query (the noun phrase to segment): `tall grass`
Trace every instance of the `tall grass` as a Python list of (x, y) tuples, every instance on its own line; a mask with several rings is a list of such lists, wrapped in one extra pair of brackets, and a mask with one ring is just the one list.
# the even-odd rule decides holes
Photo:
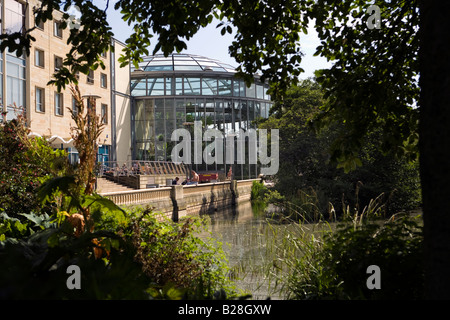
[[(283, 214), (282, 223), (272, 215), (267, 216), (265, 227), (260, 235), (264, 242), (258, 255), (241, 262), (233, 268), (234, 276), (256, 282), (255, 288), (264, 288), (269, 296), (286, 299), (360, 299), (395, 298), (395, 292), (403, 292), (417, 298), (420, 291), (422, 278), (420, 262), (421, 252), (421, 236), (420, 220), (406, 214), (398, 214), (386, 220), (385, 215), (386, 199), (382, 193), (363, 207), (356, 205), (352, 207), (343, 205), (343, 214), (338, 221), (335, 214), (334, 206), (330, 203), (328, 207), (328, 220), (324, 216), (311, 214), (320, 210), (313, 194), (304, 193), (298, 204), (289, 203), (289, 215)], [(383, 292), (368, 292), (365, 286), (366, 269), (369, 263), (379, 264), (387, 274), (400, 273), (400, 277), (388, 278), (392, 285)], [(418, 278), (418, 283), (407, 290), (407, 282)], [(265, 192), (266, 197), (272, 196), (270, 192)], [(360, 260), (361, 264), (356, 264), (354, 260)], [(308, 220), (306, 216), (314, 218)], [(414, 267), (407, 267), (412, 263)], [(406, 273), (407, 268), (412, 271)]]

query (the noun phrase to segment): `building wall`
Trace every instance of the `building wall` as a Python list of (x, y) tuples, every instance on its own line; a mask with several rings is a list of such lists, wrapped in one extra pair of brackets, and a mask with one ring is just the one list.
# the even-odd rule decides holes
[[(70, 46), (67, 45), (67, 39), (69, 35), (69, 29), (62, 30), (62, 37), (60, 38), (54, 35), (54, 22), (62, 19), (62, 12), (54, 12), (54, 19), (46, 22), (43, 29), (37, 28), (31, 34), (37, 39), (32, 45), (30, 55), (27, 59), (27, 115), (31, 122), (30, 130), (40, 135), (48, 137), (57, 135), (67, 141), (70, 140), (70, 127), (75, 124), (71, 118), (71, 112), (66, 108), (72, 108), (72, 96), (68, 87), (62, 91), (63, 97), (63, 102), (62, 115), (56, 114), (55, 105), (55, 96), (57, 92), (56, 86), (46, 84), (52, 79), (55, 69), (55, 57), (59, 57), (63, 59), (70, 50)], [(111, 84), (110, 67), (110, 59), (107, 53), (103, 59), (106, 67), (103, 71), (100, 67), (94, 71), (94, 83), (90, 84), (87, 80), (87, 75), (80, 73), (78, 86), (82, 95), (94, 94), (100, 96), (96, 101), (96, 109), (99, 116), (101, 115), (101, 108), (102, 104), (107, 105), (107, 111), (106, 124), (100, 137), (100, 144), (105, 145), (111, 145), (111, 101), (110, 88)], [(36, 88), (43, 88), (45, 95), (45, 111), (41, 112), (36, 109)], [(32, 12), (33, 8), (39, 2), (36, 0), (31, 0), (27, 10), (27, 27), (29, 28), (35, 23)], [(36, 50), (42, 50), (44, 58), (44, 67), (37, 66), (35, 60)], [(106, 75), (106, 87), (102, 87), (100, 83), (101, 74)], [(60, 143), (56, 139), (54, 143)]]
[(130, 68), (129, 66), (121, 68), (117, 60), (118, 60), (125, 45), (114, 39), (113, 43), (114, 49), (111, 60), (112, 62), (112, 70), (111, 72), (113, 81), (112, 88), (112, 98), (113, 106), (112, 111), (114, 124), (113, 133), (114, 144), (113, 159), (121, 163), (132, 160), (131, 125), (131, 108), (130, 85)]
[[(48, 138), (57, 137), (50, 140), (54, 147), (74, 150), (71, 142), (71, 127), (75, 125), (71, 117), (71, 109), (73, 105), (73, 99), (69, 86), (61, 92), (63, 99), (62, 114), (57, 114), (55, 108), (56, 86), (46, 84), (52, 79), (55, 69), (55, 56), (63, 59), (70, 50), (67, 40), (70, 32), (69, 28), (61, 31), (63, 36), (59, 37), (54, 34), (54, 22), (59, 20), (63, 17), (63, 12), (55, 11), (52, 20), (46, 22), (42, 28), (37, 28), (30, 34), (37, 40), (31, 44), (30, 55), (18, 58), (6, 51), (0, 54), (0, 111), (7, 111), (5, 119), (9, 120), (14, 118), (16, 113), (13, 109), (14, 104), (26, 113), (32, 134)], [(110, 154), (102, 159), (126, 161), (131, 159), (131, 139), (130, 90), (130, 66), (121, 68), (117, 60), (120, 56), (125, 45), (114, 39), (111, 43), (115, 50), (107, 53), (102, 58), (106, 69), (99, 68), (93, 72), (93, 83), (88, 83), (88, 76), (80, 73), (78, 86), (82, 95), (95, 95), (101, 97), (96, 100), (97, 115), (102, 116), (102, 105), (106, 106), (106, 123), (98, 142), (102, 149), (101, 153), (107, 152), (104, 147), (109, 149)], [(38, 0), (21, 1), (11, 0), (0, 0), (0, 25), (2, 33), (15, 32), (19, 31), (24, 23), (27, 29), (34, 27), (35, 23), (33, 12), (33, 8), (38, 5)], [(44, 110), (38, 110), (36, 88), (43, 89)], [(101, 85), (101, 74), (106, 75), (106, 86)], [(40, 53), (40, 63), (36, 62), (36, 52)]]

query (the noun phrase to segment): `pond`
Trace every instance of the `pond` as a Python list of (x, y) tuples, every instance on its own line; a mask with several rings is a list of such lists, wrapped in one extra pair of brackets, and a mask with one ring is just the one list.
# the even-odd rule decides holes
[[(279, 272), (277, 264), (279, 260), (279, 247), (284, 248), (282, 242), (300, 233), (304, 234), (306, 228), (297, 224), (289, 224), (269, 223), (264, 213), (252, 206), (251, 201), (245, 201), (234, 207), (227, 208), (208, 215), (207, 231), (201, 232), (200, 237), (211, 237), (221, 242), (231, 268), (231, 278), (235, 281), (237, 288), (252, 295), (252, 299), (284, 299), (275, 283), (274, 273)], [(309, 231), (313, 226), (306, 227)]]

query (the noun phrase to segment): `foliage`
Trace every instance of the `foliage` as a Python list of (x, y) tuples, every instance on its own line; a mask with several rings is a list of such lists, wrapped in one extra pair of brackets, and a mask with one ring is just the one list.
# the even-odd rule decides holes
[(263, 199), (265, 194), (268, 192), (268, 188), (265, 186), (263, 182), (259, 181), (254, 181), (252, 182), (251, 193), (251, 200), (259, 200)]
[[(308, 19), (304, 14), (307, 8), (295, 2), (278, 0), (263, 3), (255, 0), (241, 2), (236, 0), (220, 1), (210, 1), (202, 0), (194, 2), (180, 0), (167, 2), (158, 0), (146, 1), (124, 1), (120, 0), (115, 2), (114, 8), (122, 13), (122, 19), (133, 26), (133, 33), (125, 40), (126, 48), (120, 60), (123, 65), (132, 62), (137, 66), (142, 56), (148, 55), (154, 34), (159, 37), (154, 44), (154, 53), (161, 51), (166, 55), (175, 51), (180, 52), (187, 47), (185, 41), (191, 39), (200, 29), (216, 21), (222, 33), (235, 33), (235, 39), (229, 48), (230, 55), (240, 64), (236, 71), (246, 80), (248, 85), (254, 81), (253, 75), (259, 71), (263, 81), (267, 80), (273, 85), (270, 92), (275, 97), (280, 97), (291, 83), (295, 83), (303, 70), (300, 66), (302, 54), (298, 45), (300, 31), (306, 33)], [(106, 18), (106, 10), (109, 6), (109, 1), (106, 2), (106, 9), (100, 8), (91, 1), (71, 0), (67, 1), (55, 0), (44, 0), (34, 9), (36, 22), (53, 20), (53, 10), (65, 10), (74, 5), (78, 7), (80, 14), (79, 28), (71, 28), (67, 42), (72, 47), (64, 59), (62, 67), (54, 75), (54, 80), (49, 82), (56, 85), (58, 90), (70, 84), (77, 84), (77, 71), (86, 74), (91, 70), (105, 67), (100, 55), (108, 50), (112, 50), (111, 41), (113, 34)], [(33, 23), (30, 28), (15, 33), (3, 34), (0, 38), (2, 52), (7, 48), (18, 55), (30, 53), (30, 48), (35, 39), (30, 33), (36, 28)], [(64, 13), (61, 28), (67, 29), (69, 15)]]
[(225, 256), (217, 244), (199, 239), (195, 234), (201, 227), (201, 223), (193, 218), (189, 218), (179, 224), (168, 221), (158, 221), (156, 215), (152, 214), (150, 208), (142, 210), (138, 210), (131, 214), (130, 227), (125, 234), (129, 237), (136, 251), (135, 259), (142, 265), (143, 272), (151, 279), (154, 284), (152, 291), (159, 298), (158, 292), (163, 292), (164, 287), (170, 284), (181, 293), (183, 297), (194, 297), (198, 299), (205, 299), (212, 298), (215, 292), (222, 289), (229, 295), (234, 291), (227, 277), (228, 269)]
[[(326, 234), (320, 242), (316, 238), (299, 245), (305, 247), (306, 254), (296, 260), (294, 269), (286, 282), (290, 299), (391, 299), (423, 299), (424, 271), (422, 257), (423, 252), (422, 247), (423, 237), (421, 224), (417, 217), (407, 216), (397, 216), (383, 223), (370, 221), (339, 225), (335, 231)], [(381, 289), (368, 289), (366, 282), (370, 275), (366, 270), (371, 264), (379, 267), (381, 271)]]
[[(95, 223), (96, 230), (85, 229), (79, 233), (70, 216), (63, 211), (45, 227), (29, 236), (16, 238), (10, 237), (0, 243), (0, 255), (3, 261), (0, 279), (0, 298), (27, 299), (31, 298), (52, 299), (174, 299), (186, 298), (209, 299), (216, 297), (218, 292), (223, 292), (220, 298), (233, 297), (234, 291), (226, 276), (227, 270), (226, 261), (217, 244), (201, 240), (195, 236), (195, 232), (200, 225), (189, 220), (182, 224), (158, 220), (150, 210), (129, 212), (120, 215), (121, 210), (117, 207), (113, 214), (110, 204), (105, 199), (98, 204), (98, 214), (93, 210), (92, 218)], [(69, 290), (66, 285), (66, 281), (69, 276), (66, 271), (69, 265), (75, 265), (81, 268), (81, 290)]]
[[(56, 84), (58, 92), (68, 84), (78, 84), (77, 71), (86, 74), (91, 70), (95, 70), (99, 67), (105, 70), (105, 65), (100, 56), (103, 53), (110, 50), (112, 33), (111, 28), (106, 21), (106, 10), (97, 7), (92, 1), (72, 0), (66, 1), (42, 0), (33, 10), (37, 24), (31, 23), (29, 28), (24, 28), (16, 33), (3, 33), (0, 37), (1, 42), (0, 47), (1, 52), (7, 49), (19, 56), (23, 54), (29, 56), (32, 43), (37, 40), (30, 33), (36, 29), (36, 25), (40, 22), (52, 21), (56, 10), (63, 11), (67, 11), (70, 6), (77, 6), (80, 13), (80, 24), (79, 28), (71, 28), (67, 42), (72, 47), (66, 55), (63, 62), (63, 66), (54, 74), (55, 79), (50, 81), (50, 84)], [(66, 29), (68, 25), (69, 14), (64, 13), (61, 22), (61, 28)]]
[(364, 142), (355, 159), (360, 165), (349, 171), (333, 162), (329, 152), (333, 147), (334, 142), (340, 134), (341, 126), (330, 124), (319, 131), (314, 130), (310, 123), (321, 112), (320, 107), (326, 103), (321, 88), (314, 80), (308, 79), (289, 89), (285, 99), (276, 103), (270, 112), (270, 117), (260, 123), (260, 128), (278, 128), (280, 132), (280, 167), (274, 178), (275, 188), (285, 199), (278, 203), (291, 213), (302, 208), (302, 215), (306, 215), (307, 220), (313, 219), (317, 209), (320, 215), (328, 214), (330, 203), (334, 205), (343, 204), (335, 208), (336, 215), (343, 215), (342, 207), (350, 206), (352, 209), (358, 206), (365, 207), (371, 199), (383, 193), (388, 204), (385, 208), (388, 215), (403, 210), (414, 209), (420, 205), (420, 184), (418, 162), (380, 152), (377, 146), (382, 138), (380, 130), (374, 130), (365, 134)]
[(45, 139), (38, 137), (28, 137), (29, 131), (26, 125), (26, 120), (22, 114), (19, 114), (16, 119), (7, 122), (3, 122), (0, 127), (0, 210), (12, 218), (18, 219), (23, 222), (27, 219), (20, 214), (36, 213), (34, 214), (46, 213), (50, 213), (51, 207), (41, 207), (36, 195), (38, 189), (44, 181), (56, 175), (64, 174), (66, 171), (67, 158), (63, 150), (53, 150)]
[(345, 2), (332, 0), (319, 0), (311, 4), (310, 17), (315, 19), (315, 28), (321, 41), (316, 53), (326, 58), (333, 63), (331, 69), (318, 72), (318, 81), (325, 90), (326, 103), (316, 123), (340, 123), (340, 130), (332, 149), (332, 159), (354, 167), (358, 163), (351, 163), (364, 145), (364, 138), (376, 129), (380, 130), (381, 138), (376, 146), (385, 152), (407, 156), (411, 159), (417, 158), (418, 136), (417, 130), (419, 110), (417, 106), (420, 91), (418, 82), (420, 41), (418, 36), (419, 24), (418, 1), (377, 1), (376, 5), (380, 8), (380, 28), (371, 28), (367, 25), (373, 12), (368, 11), (370, 2), (359, 0)]

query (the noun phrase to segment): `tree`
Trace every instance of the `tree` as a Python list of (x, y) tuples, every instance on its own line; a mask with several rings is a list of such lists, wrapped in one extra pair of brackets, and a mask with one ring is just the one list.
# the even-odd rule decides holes
[(366, 134), (363, 145), (357, 155), (361, 165), (347, 173), (330, 160), (329, 150), (342, 128), (342, 124), (334, 124), (323, 128), (319, 133), (311, 130), (310, 123), (320, 111), (321, 107), (325, 102), (320, 85), (315, 81), (308, 79), (289, 89), (283, 101), (277, 101), (272, 108), (270, 117), (261, 121), (258, 128), (275, 129), (280, 129), (280, 159), (283, 159), (275, 178), (276, 183), (275, 188), (290, 201), (297, 201), (300, 194), (314, 194), (316, 204), (323, 214), (327, 213), (330, 202), (334, 207), (336, 214), (343, 215), (342, 205), (348, 206), (352, 211), (358, 209), (362, 211), (373, 199), (378, 198), (383, 202), (385, 215), (391, 215), (403, 210), (415, 209), (419, 205), (420, 191), (417, 160), (411, 163), (404, 157), (395, 157), (391, 154), (384, 155), (376, 146), (380, 143), (381, 130), (375, 129)]
[[(331, 101), (323, 117), (343, 119), (350, 130), (337, 140), (334, 158), (340, 161), (353, 160), (368, 127), (379, 127), (383, 129), (383, 149), (398, 153), (419, 154), (422, 184), (427, 268), (427, 297), (449, 298), (450, 277), (447, 272), (450, 268), (450, 217), (445, 199), (450, 192), (450, 165), (446, 148), (450, 133), (450, 109), (446, 108), (450, 92), (446, 86), (450, 72), (446, 16), (450, 11), (450, 2), (434, 0), (415, 0), (379, 1), (381, 28), (370, 29), (365, 22), (373, 20), (372, 13), (367, 14), (368, 2), (360, 0), (342, 2), (337, 0), (297, 1), (278, 0), (267, 2), (254, 0), (194, 1), (130, 1), (118, 0), (114, 8), (121, 9), (124, 20), (134, 23), (134, 32), (127, 41), (127, 51), (121, 62), (131, 60), (137, 63), (140, 56), (148, 51), (152, 32), (159, 35), (155, 49), (167, 54), (187, 48), (183, 39), (189, 39), (201, 28), (212, 22), (214, 16), (221, 21), (222, 32), (235, 32), (235, 39), (229, 53), (240, 64), (239, 69), (248, 82), (254, 71), (261, 71), (264, 79), (272, 82), (272, 97), (280, 97), (301, 72), (301, 53), (299, 45), (299, 32), (305, 32), (309, 19), (315, 19), (322, 45), (317, 52), (335, 62), (330, 71), (323, 72), (320, 80)], [(36, 12), (37, 19), (51, 19), (53, 9), (76, 4), (82, 13), (81, 30), (71, 30), (70, 41), (78, 55), (66, 56), (64, 66), (56, 76), (55, 82), (59, 87), (76, 80), (74, 74), (78, 70), (84, 72), (101, 65), (98, 56), (110, 46), (111, 31), (106, 22), (104, 11), (97, 8), (89, 1), (72, 1), (44, 0)], [(27, 30), (22, 33), (1, 35), (1, 51), (8, 47), (28, 54), (32, 38)], [(349, 22), (356, 23), (355, 28), (346, 27)]]

